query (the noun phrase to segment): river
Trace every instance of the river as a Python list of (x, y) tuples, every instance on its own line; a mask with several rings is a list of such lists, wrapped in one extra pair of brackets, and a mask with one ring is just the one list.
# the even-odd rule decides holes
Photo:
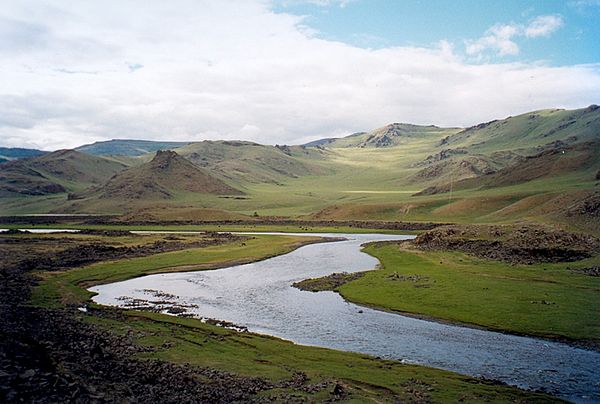
[(356, 352), (449, 370), (464, 374), (495, 379), (524, 388), (541, 389), (577, 402), (600, 401), (600, 352), (581, 349), (562, 343), (422, 320), (363, 307), (347, 302), (334, 292), (305, 292), (290, 286), (294, 282), (338, 272), (356, 272), (375, 268), (378, 263), (376, 259), (360, 251), (362, 243), (373, 241), (407, 239), (413, 237), (376, 234), (303, 234), (347, 238), (344, 241), (307, 245), (287, 254), (258, 262), (216, 270), (152, 275), (90, 288), (97, 295), (92, 299), (99, 304), (127, 307), (136, 299), (158, 302), (173, 299), (188, 312), (199, 317), (223, 320), (243, 326), (254, 332), (276, 336), (302, 344)]

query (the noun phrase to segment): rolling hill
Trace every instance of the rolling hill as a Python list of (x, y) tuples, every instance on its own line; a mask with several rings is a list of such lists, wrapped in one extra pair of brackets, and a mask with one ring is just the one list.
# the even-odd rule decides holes
[(409, 143), (414, 139), (422, 139), (428, 137), (439, 137), (440, 135), (449, 136), (458, 132), (461, 128), (441, 128), (433, 125), (425, 126), (402, 123), (393, 123), (369, 132), (359, 132), (342, 138), (332, 139), (333, 138), (319, 140), (308, 143), (306, 146), (334, 148), (347, 147), (356, 147), (360, 148), (369, 147), (375, 147), (377, 148), (398, 146)]
[(319, 162), (326, 158), (324, 152), (320, 150), (298, 146), (270, 146), (244, 141), (204, 141), (187, 145), (173, 150), (196, 165), (205, 169), (220, 178), (230, 180), (240, 184), (255, 183), (269, 183), (278, 184), (286, 180), (312, 175), (316, 176), (326, 174), (327, 170)]
[(452, 189), (457, 190), (476, 188), (484, 189), (510, 186), (520, 184), (539, 179), (550, 179), (569, 174), (586, 173), (590, 181), (594, 180), (600, 167), (600, 139), (592, 142), (581, 143), (570, 146), (560, 146), (547, 150), (535, 155), (526, 157), (514, 164), (496, 171), (492, 171), (475, 175), (471, 178), (466, 178), (452, 184), (448, 183), (438, 186), (427, 188), (418, 195), (428, 195), (448, 192)]
[(50, 179), (43, 174), (19, 162), (6, 162), (0, 165), (0, 197), (13, 196), (17, 194), (26, 195), (40, 195), (62, 193), (67, 191), (64, 186)]
[(600, 125), (600, 106), (592, 105), (586, 108), (573, 110), (553, 109), (534, 111), (514, 117), (510, 117), (481, 124), (465, 129), (442, 140), (441, 145), (447, 148), (463, 147), (475, 152), (492, 152), (496, 151), (534, 148), (558, 141), (570, 144), (591, 141), (598, 138)]
[(86, 192), (72, 195), (70, 199), (82, 199), (86, 198), (128, 200), (158, 200), (173, 199), (179, 193), (197, 193), (221, 195), (239, 195), (243, 193), (211, 175), (172, 151), (158, 151), (151, 161), (121, 172), (115, 175), (102, 185)]
[(127, 168), (124, 164), (104, 158), (90, 155), (72, 150), (61, 150), (35, 157), (6, 162), (0, 165), (0, 194), (5, 195), (17, 194), (32, 195), (39, 195), (60, 193), (79, 190), (102, 183), (116, 173)]

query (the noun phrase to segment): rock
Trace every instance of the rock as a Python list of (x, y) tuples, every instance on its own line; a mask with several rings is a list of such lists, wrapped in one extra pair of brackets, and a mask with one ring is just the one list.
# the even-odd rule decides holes
[(547, 262), (564, 262), (575, 261), (587, 258), (600, 253), (600, 240), (594, 237), (575, 233), (570, 233), (549, 227), (527, 225), (511, 226), (456, 225), (440, 227), (419, 235), (414, 241), (415, 246), (424, 250), (453, 250), (472, 254), (479, 257), (521, 264), (529, 264)]
[(341, 382), (336, 382), (333, 389), (330, 394), (336, 399), (339, 400), (344, 398), (347, 396), (347, 392), (343, 384), (339, 383)]

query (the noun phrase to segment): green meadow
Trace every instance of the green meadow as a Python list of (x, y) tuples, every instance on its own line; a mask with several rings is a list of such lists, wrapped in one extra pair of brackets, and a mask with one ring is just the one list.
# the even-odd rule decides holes
[(366, 272), (364, 277), (340, 286), (337, 290), (346, 300), (373, 307), (433, 319), (477, 326), (500, 331), (573, 341), (588, 342), (597, 346), (600, 342), (600, 279), (575, 272), (569, 269), (589, 267), (600, 263), (599, 256), (572, 263), (514, 265), (478, 258), (458, 252), (426, 252), (402, 248), (394, 244), (374, 244), (367, 245), (364, 251), (378, 258), (381, 263), (379, 270)]

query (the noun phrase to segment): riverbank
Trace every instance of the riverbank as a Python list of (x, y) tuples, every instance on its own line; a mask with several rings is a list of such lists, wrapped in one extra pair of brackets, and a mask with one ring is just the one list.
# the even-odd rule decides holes
[[(135, 398), (142, 401), (175, 401), (198, 400), (223, 402), (271, 400), (288, 401), (359, 400), (433, 402), (488, 400), (542, 402), (556, 400), (551, 397), (439, 370), (376, 359), (362, 355), (296, 345), (274, 338), (224, 329), (195, 320), (143, 312), (130, 312), (88, 305), (85, 313), (76, 309), (90, 297), (82, 285), (130, 278), (175, 267), (180, 270), (198, 269), (221, 266), (234, 261), (260, 259), (297, 248), (302, 240), (288, 236), (263, 236), (177, 251), (96, 263), (83, 268), (69, 269), (57, 267), (43, 274), (39, 286), (32, 274), (32, 265), (21, 265), (21, 258), (34, 262), (38, 254), (57, 253), (81, 245), (139, 246), (157, 241), (170, 235), (132, 236), (64, 235), (2, 235), (2, 239), (24, 237), (28, 242), (18, 244), (18, 250), (27, 253), (21, 256), (8, 250), (11, 260), (2, 261), (2, 325), (0, 393), (3, 401), (44, 399), (48, 400), (121, 401)], [(30, 288), (35, 286), (32, 297), (35, 306), (28, 305)], [(190, 241), (198, 236), (176, 236)]]
[(421, 235), (415, 241), (374, 243), (366, 246), (363, 250), (381, 261), (380, 269), (363, 273), (364, 276), (330, 286), (332, 279), (314, 279), (297, 285), (308, 290), (334, 290), (353, 303), (427, 319), (561, 341), (598, 350), (600, 345), (600, 279), (592, 274), (600, 262), (596, 239), (562, 232), (550, 234), (548, 230), (519, 228), (515, 233), (496, 227), (491, 228), (454, 226), (449, 228), (441, 227)]
[(15, 229), (37, 228), (84, 229), (107, 230), (190, 231), (260, 232), (315, 233), (371, 233), (394, 234), (418, 234), (441, 225), (443, 223), (427, 222), (368, 221), (352, 220), (337, 221), (333, 220), (307, 220), (279, 218), (258, 218), (251, 220), (146, 220), (125, 221), (113, 216), (67, 216), (42, 215), (38, 216), (0, 216), (0, 228)]

